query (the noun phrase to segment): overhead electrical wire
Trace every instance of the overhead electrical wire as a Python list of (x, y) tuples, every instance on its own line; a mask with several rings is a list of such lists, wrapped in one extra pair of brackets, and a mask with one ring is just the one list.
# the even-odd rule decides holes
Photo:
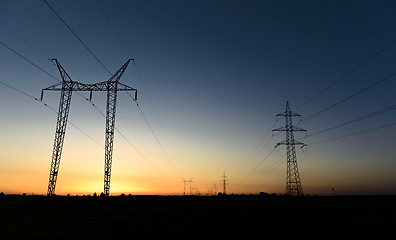
[[(48, 60), (52, 63), (53, 63), (51, 59), (42, 52), (35, 47), (10, 28), (4, 24), (0, 22), (1, 25), (19, 39), (35, 51), (44, 58)], [(16, 54), (22, 58), (26, 61), (33, 65), (37, 68), (45, 73), (54, 79), (59, 82), (61, 82), (61, 80), (49, 73), (25, 57), (10, 47), (3, 43), (2, 42), (3, 45)], [(92, 105), (95, 106), (93, 102), (92, 104), (92, 101), (79, 92), (76, 93), (86, 100), (90, 102), (91, 102)]]
[[(172, 145), (166, 132), (160, 119), (157, 111), (155, 107), (151, 98), (139, 69), (137, 66), (136, 62), (128, 48), (122, 39), (115, 26), (112, 22), (109, 16), (101, 5), (99, 0), (96, 0), (96, 2), (103, 15), (104, 15), (111, 28), (124, 49), (129, 56), (129, 57), (133, 59), (133, 63), (134, 65), (139, 78), (146, 93), (149, 101), (154, 111), (154, 113), (160, 125), (161, 129), (165, 136), (169, 144)], [(169, 157), (168, 154), (166, 154), (165, 150), (160, 142), (153, 129), (149, 123), (148, 120), (143, 112), (143, 111), (139, 104), (135, 101), (137, 106), (139, 109), (145, 120), (149, 126), (157, 141), (164, 153), (169, 162), (174, 166)], [(132, 99), (134, 98), (131, 95)]]
[[(39, 99), (30, 94), (27, 93), (12, 86), (1, 81), (0, 80), (0, 84), (1, 84), (7, 87), (8, 88), (9, 88), (26, 96), (33, 99), (33, 100), (38, 101), (39, 101)], [(47, 104), (42, 103), (45, 105)]]
[(23, 42), (35, 51), (40, 55), (50, 61), (52, 60), (50, 59), (43, 53), (39, 50), (24, 39), (3, 23), (1, 21), (0, 24), (1, 25), (15, 36), (20, 40)]
[[(122, 133), (117, 127), (114, 127), (115, 129), (120, 135), (134, 150), (136, 152), (142, 157), (142, 159), (146, 161), (151, 167), (159, 172), (161, 172), (143, 155), (131, 142), (127, 137), (123, 134)], [(91, 101), (92, 100), (86, 99), (91, 102), (93, 107), (105, 118), (106, 118), (105, 114)], [(129, 94), (128, 91), (127, 93)]]
[(42, 68), (37, 65), (30, 60), (25, 57), (7, 45), (1, 41), (0, 40), (0, 44), (1, 44), (8, 49), (31, 64), (49, 76), (59, 81), (58, 79), (51, 74), (46, 71)]
[(286, 163), (286, 161), (280, 161), (282, 160), (288, 155), (286, 154), (283, 155), (272, 162), (268, 167), (264, 169), (260, 172), (254, 176), (251, 176), (246, 182), (254, 183), (255, 182), (260, 181), (260, 184), (263, 184), (262, 179), (265, 176), (267, 176), (280, 167)]
[[(110, 18), (103, 8), (98, 0), (96, 0), (97, 4), (111, 27), (124, 49), (131, 58), (133, 57), (115, 27)], [(160, 147), (164, 153), (165, 156), (169, 162), (179, 175), (181, 176), (181, 175), (176, 169), (173, 163), (170, 159), (159, 139), (155, 133), (154, 130), (148, 120), (139, 104), (135, 101), (136, 104), (143, 117), (150, 129)], [(134, 59), (133, 63), (136, 69), (138, 76), (141, 81), (150, 103), (154, 110), (156, 116), (159, 121), (161, 127), (169, 143), (169, 139), (166, 134), (155, 107), (144, 83), (143, 79), (139, 70), (137, 67), (135, 60)], [(132, 95), (131, 98), (133, 99)]]
[(98, 58), (88, 47), (81, 39), (72, 29), (63, 19), (55, 10), (46, 0), (43, 0), (47, 5), (53, 12), (62, 22), (72, 33), (80, 42), (91, 54), (99, 63), (111, 76), (112, 74)]
[[(38, 102), (40, 102), (46, 107), (53, 111), (53, 112), (57, 113), (57, 111), (52, 107), (50, 105), (28, 93), (10, 85), (3, 82), (0, 82), (0, 84), (9, 88), (34, 100)], [(43, 71), (51, 76), (53, 75), (51, 75), (41, 68), (39, 67), (31, 61), (26, 58), (19, 53), (2, 42), (0, 41), (1, 44), (10, 50), (14, 53), (21, 57), (30, 63), (35, 66), (42, 71)], [(78, 130), (85, 135), (90, 138), (97, 143), (99, 143), (98, 142), (74, 124), (72, 122), (68, 121), (71, 125), (72, 125)]]
[(388, 112), (396, 109), (396, 104), (391, 106), (390, 106), (377, 111), (371, 113), (354, 119), (338, 125), (322, 130), (311, 134), (306, 134), (308, 135), (300, 139), (305, 139), (310, 137), (316, 135), (326, 132), (354, 123), (360, 121)]
[(138, 104), (137, 104), (140, 111), (144, 119), (148, 125), (152, 133), (156, 140), (163, 152), (166, 158), (176, 173), (180, 176), (182, 176), (178, 171), (171, 160), (170, 159), (162, 145), (155, 133), (154, 130), (148, 121), (146, 117)]
[[(352, 74), (371, 61), (379, 55), (388, 49), (396, 43), (396, 39), (392, 41), (384, 47), (376, 52), (368, 58), (353, 68), (352, 70), (345, 74), (340, 78), (336, 80), (326, 87), (313, 96), (303, 103), (295, 109), (299, 109), (313, 100), (324, 93), (332, 87), (339, 83), (346, 78)], [(366, 40), (371, 37), (379, 31), (375, 31), (374, 33), (369, 36)], [(387, 23), (391, 21), (396, 15), (394, 15)], [(360, 43), (359, 46), (361, 45)]]
[(345, 135), (337, 137), (331, 138), (324, 140), (313, 142), (308, 144), (311, 145), (327, 142), (341, 139), (345, 138), (362, 134), (374, 131), (385, 128), (395, 126), (396, 124), (396, 122), (394, 122), (392, 123), (383, 125), (369, 129), (364, 130), (357, 132)]
[(246, 172), (249, 167), (253, 162), (254, 160), (258, 158), (260, 154), (267, 146), (272, 139), (273, 138), (273, 134), (269, 139), (268, 136), (272, 131), (273, 127), (276, 125), (277, 121), (278, 120), (275, 120), (270, 129), (267, 131), (259, 145), (257, 146), (255, 150), (244, 164), (243, 166), (238, 168), (238, 171), (233, 174), (234, 177), (232, 178), (237, 179)]
[(304, 122), (304, 123), (313, 118), (343, 103), (360, 94), (372, 88), (393, 77), (396, 75), (396, 71), (395, 71), (382, 78), (371, 84), (348, 96), (335, 103), (316, 113), (312, 115), (300, 122), (298, 123)]
[[(7, 45), (0, 41), (1, 44), (17, 55), (37, 68), (41, 71), (48, 75), (52, 78), (59, 82), (61, 82), (61, 80), (54, 76), (37, 65), (30, 60), (25, 57), (21, 54), (16, 51)], [(4, 24), (2, 23), (0, 23), (0, 24), (15, 36), (38, 53), (40, 55), (51, 62), (52, 62), (51, 59), (35, 47), (20, 36), (11, 29)], [(92, 105), (95, 106), (90, 99), (86, 98), (84, 95), (79, 92), (76, 93), (86, 100), (90, 102), (91, 102)]]
[(128, 54), (132, 59), (132, 55), (128, 49), (126, 45), (119, 34), (109, 17), (106, 13), (104, 9), (100, 3), (99, 0), (96, 0), (96, 2), (101, 11), (105, 17), (107, 21), (111, 27), (113, 31), (122, 45), (124, 49)]
[(235, 185), (239, 185), (242, 181), (244, 181), (249, 178), (251, 178), (264, 161), (268, 159), (273, 152), (274, 152), (275, 148), (272, 148), (270, 152), (263, 158), (261, 160), (258, 164), (256, 164), (252, 170), (250, 170), (249, 174), (245, 174), (245, 176), (240, 179), (239, 182), (235, 183)]

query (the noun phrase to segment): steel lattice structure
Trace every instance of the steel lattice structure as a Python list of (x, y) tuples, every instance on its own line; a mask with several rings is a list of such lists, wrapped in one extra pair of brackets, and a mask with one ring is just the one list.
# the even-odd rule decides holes
[(287, 100), (286, 105), (286, 110), (281, 113), (276, 115), (277, 117), (280, 116), (285, 117), (286, 126), (275, 129), (273, 131), (286, 131), (286, 140), (281, 142), (277, 143), (275, 147), (277, 147), (280, 145), (286, 145), (287, 151), (287, 171), (286, 190), (286, 194), (290, 195), (299, 196), (303, 195), (303, 191), (301, 183), (298, 169), (296, 153), (295, 149), (295, 145), (300, 145), (305, 146), (307, 145), (294, 139), (294, 131), (305, 131), (307, 130), (293, 126), (292, 117), (296, 116), (300, 117), (302, 115), (295, 113), (290, 110), (289, 102)]
[(117, 91), (135, 91), (134, 100), (137, 98), (137, 90), (119, 82), (120, 79), (129, 63), (133, 59), (128, 59), (127, 61), (109, 80), (93, 84), (84, 84), (79, 82), (73, 81), (61, 65), (57, 59), (52, 59), (56, 64), (61, 76), (62, 81), (59, 83), (43, 89), (42, 88), (41, 99), (43, 98), (43, 92), (47, 90), (56, 91), (61, 91), (55, 136), (52, 157), (47, 195), (51, 196), (55, 194), (55, 188), (58, 175), (65, 134), (72, 95), (73, 91), (90, 91), (90, 99), (91, 101), (93, 91), (107, 91), (106, 123), (105, 138), (105, 154), (104, 177), (104, 194), (108, 197), (110, 190), (110, 183), (114, 136), (116, 109)]

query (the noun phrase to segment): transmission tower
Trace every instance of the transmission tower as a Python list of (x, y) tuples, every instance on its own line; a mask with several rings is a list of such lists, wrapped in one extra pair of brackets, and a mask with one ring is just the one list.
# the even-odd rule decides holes
[(191, 185), (193, 181), (192, 180), (194, 178), (190, 178), (192, 179), (188, 180), (183, 179), (184, 183), (184, 190), (183, 195), (185, 195), (185, 190), (186, 186), (185, 186), (188, 181), (189, 183), (189, 191), (191, 196), (192, 185), (191, 187)]
[(227, 182), (226, 178), (227, 176), (225, 174), (224, 172), (222, 177), (223, 179), (222, 178), (223, 189), (223, 193), (225, 196), (226, 192), (226, 188)]
[(109, 80), (93, 84), (85, 84), (73, 81), (56, 58), (51, 60), (56, 64), (61, 76), (62, 80), (61, 82), (46, 88), (42, 89), (41, 100), (43, 99), (43, 92), (46, 90), (57, 91), (61, 91), (55, 136), (52, 157), (49, 180), (47, 195), (51, 196), (55, 194), (55, 188), (58, 175), (61, 157), (66, 129), (72, 94), (73, 91), (90, 91), (90, 100), (92, 100), (92, 91), (107, 91), (106, 125), (105, 136), (105, 155), (104, 178), (104, 195), (109, 196), (113, 146), (116, 107), (117, 91), (135, 91), (134, 101), (137, 97), (137, 90), (121, 83), (119, 81), (129, 63), (133, 59), (129, 59)]
[(285, 127), (281, 127), (273, 130), (274, 131), (286, 131), (286, 140), (276, 144), (275, 148), (281, 145), (286, 145), (287, 151), (287, 171), (286, 190), (286, 194), (291, 195), (299, 196), (303, 195), (303, 192), (300, 179), (297, 163), (296, 151), (295, 150), (295, 145), (302, 145), (301, 148), (307, 145), (294, 139), (294, 131), (307, 131), (292, 125), (292, 117), (296, 116), (300, 117), (300, 115), (291, 111), (288, 100), (286, 103), (286, 110), (281, 113), (276, 115), (277, 117), (280, 116), (285, 117), (286, 125)]

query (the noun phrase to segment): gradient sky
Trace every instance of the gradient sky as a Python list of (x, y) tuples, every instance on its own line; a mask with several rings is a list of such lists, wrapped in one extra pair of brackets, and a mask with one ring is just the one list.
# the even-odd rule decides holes
[[(271, 131), (285, 125), (285, 119), (275, 117), (284, 110), (288, 100), (292, 111), (301, 114), (301, 118), (293, 118), (293, 123), (308, 132), (295, 132), (295, 138), (308, 145), (303, 149), (297, 148), (297, 161), (304, 194), (321, 195), (340, 194), (396, 194), (396, 150), (394, 141), (396, 133), (396, 67), (396, 2), (391, 0), (347, 1), (257, 1), (249, 0), (145, 1), (100, 0), (96, 1), (26, 0), (1, 0), (0, 5), (0, 133), (0, 192), (46, 194), (53, 146), (60, 92), (46, 90), (42, 104), (39, 100), (42, 89), (56, 83), (61, 79), (57, 67), (47, 59), (56, 58), (74, 81), (93, 83), (108, 80), (129, 58), (133, 58), (120, 81), (138, 90), (138, 106), (126, 92), (118, 92), (116, 124), (110, 194), (183, 194), (185, 186), (186, 193), (207, 194), (223, 191), (222, 180), (226, 180), (227, 193), (285, 193), (286, 179), (286, 146), (273, 147), (285, 138), (285, 133)], [(95, 92), (91, 103), (85, 99), (90, 94), (74, 91), (56, 188), (56, 194), (90, 194), (103, 192), (104, 145), (106, 93)]]

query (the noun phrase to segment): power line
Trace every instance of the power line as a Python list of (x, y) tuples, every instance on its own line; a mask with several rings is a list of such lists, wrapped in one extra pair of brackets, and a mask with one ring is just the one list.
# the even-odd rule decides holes
[(374, 131), (385, 128), (389, 127), (394, 126), (396, 125), (396, 122), (394, 122), (392, 123), (373, 128), (364, 130), (357, 132), (341, 136), (328, 139), (315, 142), (311, 143), (308, 144), (311, 145), (312, 145), (326, 142), (331, 141), (337, 140), (345, 138), (362, 134)]
[[(57, 111), (48, 104), (41, 100), (40, 100), (32, 95), (28, 93), (14, 87), (3, 82), (0, 82), (0, 84), (9, 88), (15, 91), (32, 99), (38, 102), (41, 102), (44, 106), (48, 108), (55, 113), (57, 113)], [(94, 139), (85, 132), (83, 130), (73, 123), (69, 121), (68, 122), (72, 125), (79, 131), (98, 144), (100, 144), (99, 142)]]
[(249, 173), (245, 174), (245, 178), (244, 176), (241, 180), (234, 185), (239, 185), (240, 183), (253, 175), (264, 161), (268, 159), (270, 156), (275, 150), (275, 148), (272, 148), (270, 152), (255, 166), (254, 167)]
[(23, 42), (34, 50), (40, 55), (50, 61), (50, 58), (49, 58), (43, 53), (35, 47), (25, 40), (11, 29), (7, 26), (1, 22), (0, 21), (0, 25), (1, 25), (15, 36), (20, 40), (23, 41)]
[(325, 92), (329, 89), (337, 84), (353, 73), (355, 72), (362, 67), (386, 50), (396, 43), (396, 39), (394, 40), (383, 48), (378, 51), (367, 59), (358, 65), (349, 72), (344, 75), (340, 78), (335, 81), (315, 95), (302, 104), (295, 109), (297, 109), (301, 108), (301, 107), (310, 102)]
[(147, 162), (152, 168), (160, 172), (155, 166), (154, 168), (154, 165), (141, 153), (129, 140), (116, 128), (117, 131), (132, 148)]
[(132, 59), (133, 56), (132, 55), (126, 46), (118, 32), (103, 8), (100, 3), (99, 0), (96, 0), (96, 2), (101, 11), (106, 18), (106, 19), (111, 27), (113, 31), (122, 45), (124, 49)]
[(316, 135), (332, 130), (354, 123), (359, 121), (364, 120), (368, 118), (376, 116), (392, 110), (396, 109), (396, 104), (391, 106), (390, 106), (366, 115), (359, 117), (341, 124), (325, 129), (311, 134), (309, 134), (305, 137), (303, 138), (307, 138)]
[[(35, 101), (42, 102), (44, 106), (48, 107), (50, 109), (54, 112), (57, 113), (57, 111), (41, 99), (40, 100), (37, 98), (21, 90), (14, 87), (3, 82), (0, 82), (0, 84), (1, 84), (7, 87), (24, 95), (35, 100)], [(55, 79), (58, 80), (58, 79), (28, 59), (21, 54), (16, 51), (7, 45), (0, 41), (1, 44), (8, 49), (31, 64), (37, 68), (41, 71), (45, 73)], [(74, 124), (69, 121), (67, 121), (82, 133), (91, 139), (95, 142), (98, 143), (98, 142)]]
[[(16, 51), (7, 45), (1, 42), (1, 44), (20, 57), (48, 75), (59, 82), (61, 82), (60, 79), (57, 78), (46, 71), (34, 63), (30, 60), (25, 57), (21, 54)], [(51, 62), (52, 63), (51, 59), (49, 58), (39, 50), (31, 44), (21, 37), (8, 27), (7, 27), (3, 24), (2, 24), (5, 28), (16, 36), (23, 42), (34, 50), (40, 55)], [(96, 107), (93, 102), (89, 99), (87, 98), (79, 92), (76, 93), (81, 96), (83, 98), (88, 101), (95, 107)]]
[[(280, 160), (283, 160), (286, 156), (286, 154), (273, 161), (273, 162), (266, 168), (257, 175), (248, 180), (250, 181), (248, 182), (255, 182), (260, 181), (261, 185), (263, 183), (262, 181), (263, 177), (268, 175), (274, 171), (276, 169), (277, 169), (285, 163), (286, 162)], [(275, 148), (273, 148), (272, 151), (275, 151)], [(300, 149), (296, 150), (297, 151)]]
[(335, 103), (316, 113), (305, 119), (303, 122), (306, 122), (311, 119), (329, 110), (354, 97), (368, 90), (390, 78), (396, 75), (396, 71), (394, 72), (393, 72), (371, 84), (358, 91), (351, 95)]
[[(143, 160), (144, 160), (154, 169), (159, 172), (161, 171), (159, 170), (144, 156), (131, 142), (119, 129), (115, 127), (115, 129), (120, 135), (134, 150), (136, 152), (141, 156)], [(104, 113), (93, 103), (92, 102), (92, 106), (105, 118), (106, 117)], [(128, 92), (127, 93), (130, 95)], [(132, 95), (131, 97), (133, 98)]]
[(12, 86), (0, 81), (0, 85), (1, 84), (11, 89), (24, 95), (30, 98), (31, 98), (36, 101), (39, 101), (39, 99), (27, 93)]
[(88, 47), (81, 39), (72, 29), (63, 19), (55, 10), (46, 0), (43, 0), (47, 5), (54, 13), (62, 22), (72, 33), (80, 42), (91, 54), (100, 64), (110, 75), (112, 75), (111, 73), (105, 66), (97, 57)]
[[(333, 69), (339, 64), (350, 56), (354, 52), (358, 49), (371, 38), (378, 33), (381, 29), (383, 27), (391, 22), (396, 16), (396, 14), (395, 13), (392, 17), (385, 22), (381, 24), (378, 28), (357, 44), (355, 44), (350, 48), (351, 50), (346, 54), (338, 61), (331, 67), (330, 67), (328, 71), (329, 73), (331, 69)], [(330, 85), (326, 88), (296, 108), (297, 109), (298, 109), (306, 104), (310, 102), (317, 97), (342, 80), (342, 79), (337, 80), (337, 81)], [(308, 87), (305, 88), (305, 89), (301, 91), (298, 95), (304, 92)], [(346, 77), (347, 76), (343, 76), (342, 78)], [(293, 98), (296, 97), (295, 95)]]
[[(124, 49), (131, 58), (133, 57), (116, 29), (109, 16), (105, 11), (101, 4), (100, 4), (99, 0), (95, 0), (99, 8), (105, 17)], [(164, 129), (152, 100), (143, 80), (143, 78), (136, 64), (135, 60), (133, 60), (133, 62), (139, 78), (148, 97), (148, 99), (152, 107), (163, 132), (168, 141), (169, 142), (170, 142), (168, 137)], [(155, 133), (155, 132), (148, 120), (139, 104), (136, 103), (143, 117), (150, 129), (160, 147), (164, 154), (167, 159), (176, 172), (180, 175), (176, 169), (173, 163), (170, 159), (159, 139)]]
[[(166, 132), (161, 120), (158, 114), (158, 112), (155, 106), (143, 80), (143, 78), (136, 64), (136, 61), (133, 62), (133, 63), (135, 66), (135, 68), (139, 78), (141, 81), (143, 88), (144, 89), (146, 93), (151, 106), (152, 106), (155, 115), (157, 119), (161, 129), (163, 133), (164, 134), (166, 139), (172, 148), (171, 140), (170, 142), (169, 138), (167, 132)], [(141, 108), (140, 110), (143, 112)]]
[[(232, 175), (236, 176), (234, 178), (236, 179), (246, 171), (247, 171), (248, 167), (252, 164), (254, 159), (257, 159), (260, 153), (262, 152), (272, 139), (273, 137), (273, 135), (271, 135), (271, 137), (267, 139), (268, 134), (272, 132), (272, 129), (275, 125), (277, 121), (274, 121), (274, 122), (270, 129), (268, 130), (263, 139), (260, 143), (256, 149), (248, 159), (244, 166), (240, 168), (239, 169), (235, 174)], [(266, 140), (265, 142), (263, 141)]]
[(178, 172), (173, 163), (170, 159), (161, 143), (158, 138), (154, 131), (154, 130), (148, 121), (139, 104), (136, 101), (136, 104), (144, 119), (147, 124), (153, 135), (160, 147), (168, 161), (172, 167), (175, 171), (177, 173), (181, 176), (182, 175)]
[(42, 68), (37, 65), (22, 55), (7, 45), (1, 41), (0, 40), (0, 44), (1, 44), (8, 49), (31, 64), (49, 76), (59, 81), (58, 79), (51, 74), (46, 71)]

